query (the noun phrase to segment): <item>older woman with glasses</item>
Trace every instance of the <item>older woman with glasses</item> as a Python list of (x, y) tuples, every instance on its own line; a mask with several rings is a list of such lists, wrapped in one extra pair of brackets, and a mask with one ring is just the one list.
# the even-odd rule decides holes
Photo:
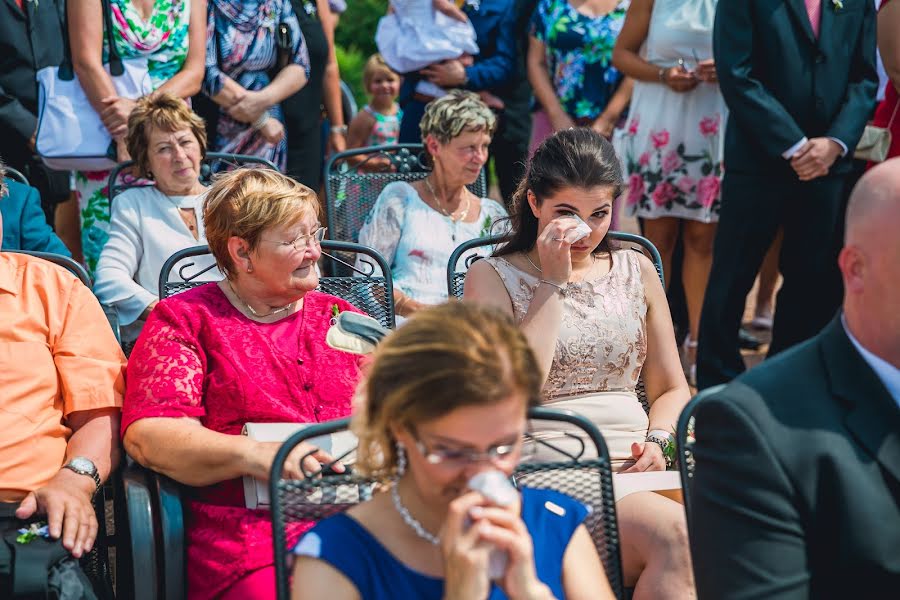
[[(509, 488), (503, 507), (473, 489), (472, 477), (509, 478), (521, 459), (528, 407), (540, 403), (541, 377), (534, 354), (513, 321), (499, 311), (459, 302), (423, 309), (379, 344), (363, 386), (353, 428), (359, 438), (356, 470), (387, 482), (390, 490), (318, 524), (296, 546), (293, 599), (378, 600), (397, 598), (439, 599), (535, 599), (566, 598), (570, 600), (614, 598), (597, 552), (584, 522), (588, 509), (568, 496), (553, 491), (524, 488), (517, 493)], [(507, 554), (506, 565), (491, 576), (491, 549)]]
[[(315, 268), (325, 230), (318, 221), (318, 199), (308, 188), (274, 171), (240, 169), (220, 177), (208, 192), (203, 215), (209, 247), (226, 279), (162, 300), (151, 313), (131, 356), (121, 432), (128, 452), (139, 463), (190, 487), (187, 524), (188, 593), (190, 598), (275, 598), (270, 516), (267, 511), (246, 509), (241, 478), (247, 476), (266, 481), (279, 443), (258, 442), (240, 434), (247, 422), (319, 422), (350, 415), (352, 393), (359, 377), (358, 357), (328, 348), (325, 337), (333, 311), (357, 310), (341, 299), (314, 291), (319, 281)], [(289, 459), (284, 477), (300, 477), (301, 459), (311, 448), (298, 448), (295, 459)], [(302, 459), (307, 470), (331, 458), (322, 451)]]

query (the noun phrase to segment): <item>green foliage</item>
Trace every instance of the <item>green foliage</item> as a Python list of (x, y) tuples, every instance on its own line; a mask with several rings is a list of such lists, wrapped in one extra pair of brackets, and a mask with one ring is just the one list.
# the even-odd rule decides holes
[(347, 11), (342, 14), (335, 33), (336, 54), (342, 79), (350, 86), (357, 102), (362, 107), (367, 101), (367, 95), (362, 82), (362, 71), (368, 57), (378, 51), (374, 39), (378, 21), (387, 12), (388, 0), (349, 0)]
[(363, 53), (354, 47), (345, 48), (339, 45), (335, 48), (341, 79), (347, 83), (351, 89), (358, 105), (361, 107), (368, 101), (366, 92), (363, 85), (362, 76), (363, 68), (368, 56)]
[(387, 12), (388, 0), (349, 0), (347, 11), (342, 14), (337, 28), (335, 32), (335, 44), (347, 49), (354, 47), (366, 58), (377, 51), (374, 38), (378, 20)]

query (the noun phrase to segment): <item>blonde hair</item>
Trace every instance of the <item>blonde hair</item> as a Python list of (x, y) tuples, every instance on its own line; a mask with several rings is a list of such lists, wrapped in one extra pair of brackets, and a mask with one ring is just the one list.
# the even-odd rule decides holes
[(138, 99), (129, 117), (126, 144), (128, 152), (134, 162), (140, 177), (147, 177), (151, 175), (149, 167), (149, 131), (153, 128), (168, 132), (174, 132), (189, 128), (200, 146), (201, 158), (205, 157), (207, 149), (207, 136), (204, 120), (191, 110), (190, 106), (182, 99), (168, 92), (157, 92)]
[(364, 66), (362, 77), (364, 86), (367, 93), (371, 82), (378, 73), (385, 72), (398, 79), (401, 77), (390, 67), (379, 53), (375, 53), (368, 58)]
[(446, 144), (465, 131), (470, 132), (484, 131), (489, 135), (493, 135), (497, 122), (496, 117), (489, 107), (474, 93), (462, 90), (451, 90), (448, 94), (428, 103), (420, 123), (421, 136), (423, 140), (430, 134), (442, 144)]
[(496, 309), (462, 302), (452, 302), (416, 312), (403, 326), (392, 332), (377, 348), (365, 380), (360, 385), (358, 403), (351, 427), (359, 440), (356, 468), (364, 474), (383, 479), (389, 478), (396, 469), (395, 441), (391, 431), (392, 426), (413, 429), (416, 425), (439, 418), (461, 407), (475, 405), (489, 405), (505, 400), (513, 394), (524, 395), (528, 407), (539, 405), (542, 380), (535, 357), (525, 337), (509, 316)]
[(319, 200), (311, 189), (274, 170), (262, 168), (239, 168), (218, 176), (211, 187), (205, 200), (203, 216), (209, 248), (214, 256), (221, 271), (230, 279), (234, 273), (234, 265), (228, 250), (228, 239), (233, 236), (245, 239), (251, 252), (258, 247), (262, 232), (270, 228), (283, 225), (290, 226), (309, 214), (319, 215)]

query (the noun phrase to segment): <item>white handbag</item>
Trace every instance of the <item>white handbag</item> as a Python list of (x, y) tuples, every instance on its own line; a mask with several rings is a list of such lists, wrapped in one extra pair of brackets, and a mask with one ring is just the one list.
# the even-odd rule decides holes
[[(55, 170), (98, 171), (112, 169), (117, 163), (116, 149), (112, 139), (97, 113), (91, 105), (74, 72), (68, 40), (67, 23), (63, 22), (64, 58), (61, 65), (42, 68), (36, 73), (39, 92), (36, 151), (46, 166)], [(109, 51), (109, 62), (104, 67), (110, 75), (117, 93), (120, 97), (136, 99), (153, 91), (146, 58), (121, 59), (114, 44), (109, 0), (102, 0), (106, 38)]]
[(885, 161), (888, 155), (892, 141), (891, 127), (897, 114), (897, 110), (900, 105), (899, 99), (894, 108), (892, 115), (886, 128), (872, 125), (866, 125), (863, 134), (854, 152), (854, 158), (878, 163)]

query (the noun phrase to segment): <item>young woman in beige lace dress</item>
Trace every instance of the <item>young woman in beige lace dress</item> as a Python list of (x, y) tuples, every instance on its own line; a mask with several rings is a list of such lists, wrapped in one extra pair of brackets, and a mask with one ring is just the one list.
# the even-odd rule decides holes
[[(534, 349), (545, 378), (545, 405), (573, 410), (593, 420), (605, 438), (616, 470), (627, 472), (662, 470), (667, 468), (661, 446), (649, 438), (667, 438), (690, 394), (680, 363), (665, 294), (651, 261), (631, 249), (611, 249), (606, 239), (613, 200), (622, 190), (622, 175), (610, 142), (588, 128), (557, 131), (535, 151), (515, 198), (512, 240), (490, 258), (472, 264), (465, 282), (465, 299), (501, 307), (516, 319)], [(634, 598), (693, 598), (694, 593), (683, 506), (648, 489), (621, 497), (617, 503), (626, 585), (635, 587)], [(634, 393), (640, 377), (644, 381), (650, 404), (649, 416)], [(537, 436), (568, 445), (564, 431), (536, 431)], [(576, 214), (591, 228), (591, 235), (575, 241), (576, 218)]]

